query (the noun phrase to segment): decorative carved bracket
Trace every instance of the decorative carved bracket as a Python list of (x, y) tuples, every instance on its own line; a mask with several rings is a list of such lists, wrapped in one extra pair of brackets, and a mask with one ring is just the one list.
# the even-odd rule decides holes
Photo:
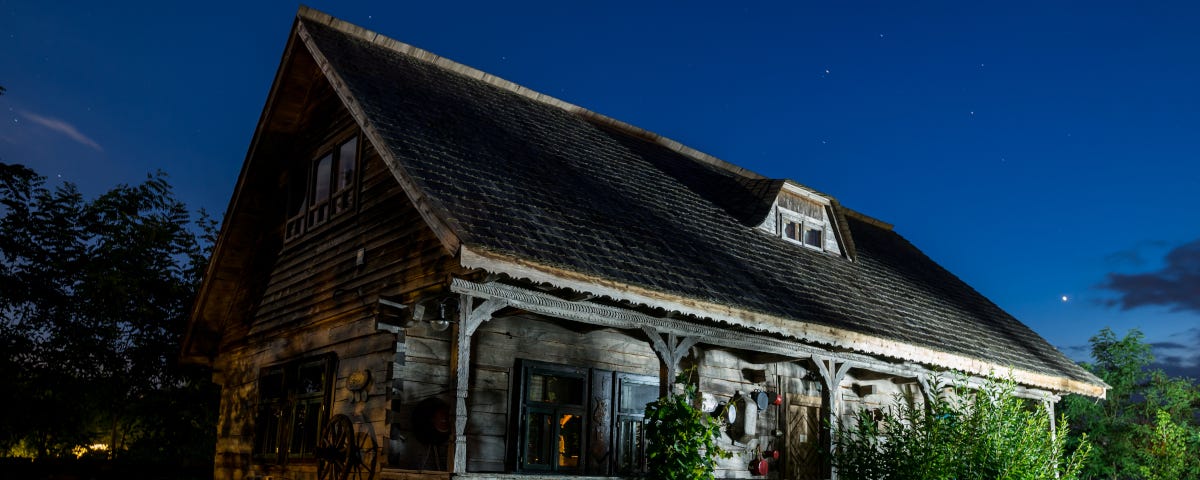
[(460, 300), (460, 307), (466, 307), (469, 314), (464, 316), (464, 323), (460, 329), (460, 336), (472, 337), (477, 329), (484, 322), (490, 320), (495, 312), (507, 306), (507, 302), (494, 298), (485, 301), (477, 307), (471, 308), (472, 299), (468, 296), (463, 296)]
[(693, 336), (679, 336), (672, 332), (662, 334), (653, 326), (644, 325), (641, 328), (649, 338), (655, 351), (666, 368), (666, 378), (660, 384), (660, 393), (668, 393), (678, 374), (679, 362), (688, 355), (690, 348), (699, 341), (699, 337)]

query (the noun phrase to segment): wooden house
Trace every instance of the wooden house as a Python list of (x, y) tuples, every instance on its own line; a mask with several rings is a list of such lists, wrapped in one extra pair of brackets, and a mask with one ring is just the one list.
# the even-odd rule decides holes
[[(211, 366), (222, 388), (215, 472), (218, 479), (632, 477), (643, 470), (643, 405), (670, 388), (677, 372), (689, 368), (708, 405), (731, 402), (738, 414), (720, 441), (737, 455), (721, 463), (719, 477), (830, 478), (818, 455), (831, 442), (825, 426), (857, 410), (888, 404), (896, 395), (936, 395), (938, 372), (960, 371), (974, 379), (1011, 374), (1021, 395), (1048, 403), (1067, 393), (1103, 397), (1106, 387), (1013, 317), (934, 262), (884, 223), (843, 206), (838, 200), (790, 180), (770, 179), (649, 132), (547, 96), (312, 10), (301, 7), (248, 152), (184, 340), (183, 359)], [(751, 459), (778, 450), (766, 473), (748, 468)]]

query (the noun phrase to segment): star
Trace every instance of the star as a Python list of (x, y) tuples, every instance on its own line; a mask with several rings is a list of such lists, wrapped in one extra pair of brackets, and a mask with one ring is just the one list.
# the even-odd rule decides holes
[(1064, 303), (1069, 301), (1070, 300), (1068, 296), (1066, 295), (1062, 295), (1061, 297), (1061, 301), (1064, 302)]

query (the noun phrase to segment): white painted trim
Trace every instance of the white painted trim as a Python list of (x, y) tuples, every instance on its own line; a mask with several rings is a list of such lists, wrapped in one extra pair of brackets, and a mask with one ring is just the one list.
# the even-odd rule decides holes
[(781, 189), (780, 194), (785, 192), (792, 194), (821, 205), (827, 207), (831, 204), (829, 197), (820, 194), (791, 180), (785, 180)]

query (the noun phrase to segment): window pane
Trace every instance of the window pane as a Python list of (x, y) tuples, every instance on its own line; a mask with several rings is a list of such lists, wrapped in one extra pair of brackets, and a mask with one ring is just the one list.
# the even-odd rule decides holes
[(354, 173), (356, 161), (357, 138), (353, 138), (342, 145), (339, 150), (339, 165), (337, 173), (337, 186), (336, 191), (340, 191), (351, 186), (354, 179)]
[(314, 173), (313, 196), (313, 205), (319, 204), (328, 200), (330, 193), (330, 185), (333, 156), (332, 154), (322, 157), (318, 162)]
[(790, 221), (786, 221), (785, 226), (785, 237), (793, 239), (799, 241), (801, 238), (801, 226), (798, 222)]
[(550, 436), (553, 429), (550, 422), (552, 417), (545, 413), (530, 412), (526, 417), (524, 459), (525, 466), (540, 466), (549, 467), (551, 455), (550, 446)]
[(582, 426), (583, 420), (581, 415), (571, 414), (562, 414), (558, 421), (559, 425), (558, 448), (558, 460), (557, 464), (559, 467), (574, 468), (579, 466), (579, 461), (582, 450)]
[(650, 385), (625, 381), (621, 381), (620, 388), (619, 407), (621, 412), (641, 414), (645, 412), (646, 404), (656, 401), (658, 397), (659, 389), (657, 385)]
[(300, 366), (297, 371), (297, 378), (295, 383), (292, 387), (295, 393), (301, 395), (305, 395), (323, 392), (325, 383), (324, 379), (325, 375), (325, 362), (320, 362), (308, 363)]
[(294, 455), (301, 453), (303, 448), (305, 435), (305, 429), (307, 425), (305, 421), (308, 414), (308, 409), (306, 404), (301, 403), (294, 405), (290, 423), (289, 453)]
[(274, 403), (259, 405), (258, 413), (255, 425), (254, 452), (258, 454), (271, 455), (278, 455), (278, 450), (280, 410), (278, 405)]
[(289, 444), (289, 454), (303, 456), (311, 455), (315, 447), (319, 433), (320, 424), (321, 405), (320, 401), (310, 401), (296, 404), (291, 426), (291, 436)]
[(822, 246), (822, 230), (815, 228), (808, 228), (805, 232), (804, 242), (808, 245), (819, 248)]
[(617, 428), (617, 468), (619, 473), (632, 473), (641, 472), (643, 463), (644, 439), (644, 424), (641, 418), (634, 418), (621, 416)]
[(259, 394), (260, 402), (266, 402), (272, 400), (283, 398), (285, 394), (283, 383), (284, 377), (282, 370), (278, 369), (273, 369), (265, 372), (260, 376), (259, 383)]
[(582, 378), (569, 377), (535, 373), (530, 376), (529, 401), (540, 402), (578, 405), (583, 403), (583, 391), (584, 383)]

